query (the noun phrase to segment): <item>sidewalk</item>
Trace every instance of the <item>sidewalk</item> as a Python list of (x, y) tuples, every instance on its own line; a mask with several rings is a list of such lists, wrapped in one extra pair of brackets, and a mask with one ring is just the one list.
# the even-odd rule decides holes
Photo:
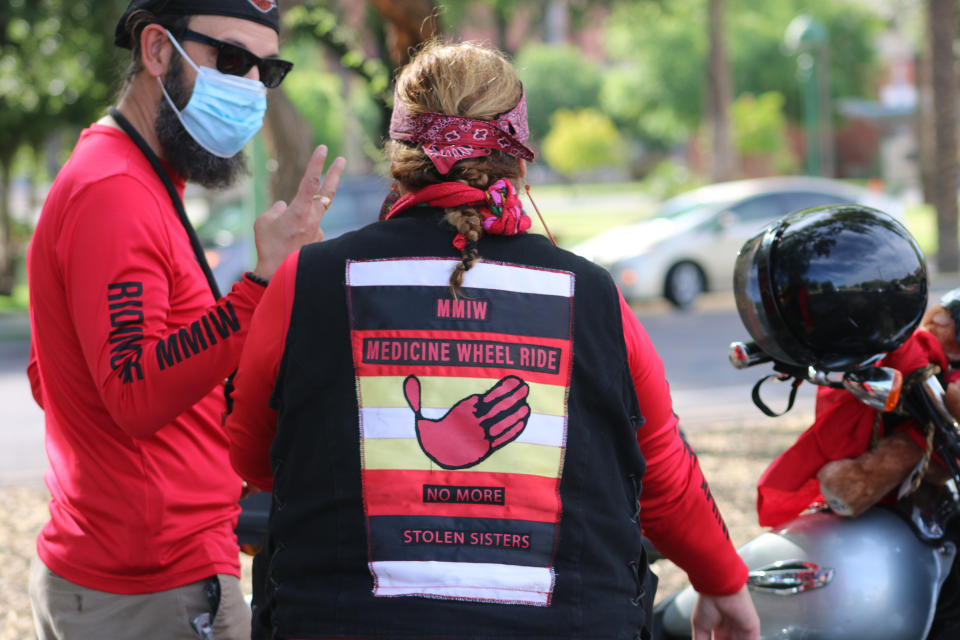
[(930, 273), (928, 279), (930, 283), (930, 293), (929, 298), (931, 303), (939, 299), (942, 294), (953, 289), (960, 287), (960, 273)]

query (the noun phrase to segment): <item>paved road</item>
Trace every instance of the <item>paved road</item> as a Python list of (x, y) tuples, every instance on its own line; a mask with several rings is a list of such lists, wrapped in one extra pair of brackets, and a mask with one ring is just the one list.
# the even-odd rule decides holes
[[(680, 313), (673, 311), (666, 302), (634, 306), (639, 318), (646, 328), (663, 360), (671, 387), (675, 409), (686, 429), (705, 429), (713, 426), (726, 427), (745, 418), (752, 419), (763, 416), (752, 403), (750, 393), (755, 382), (763, 376), (773, 372), (771, 365), (762, 365), (746, 370), (736, 370), (729, 364), (727, 353), (730, 341), (750, 339), (739, 319), (731, 293), (714, 293), (701, 298), (691, 312)], [(790, 385), (769, 381), (762, 389), (762, 398), (776, 412), (785, 408)], [(945, 293), (960, 286), (960, 274), (932, 274), (929, 300), (936, 301)], [(811, 384), (802, 384), (795, 406), (790, 415), (795, 418), (803, 414), (812, 420), (815, 389)]]
[[(707, 429), (712, 426), (726, 427), (735, 422), (763, 417), (751, 400), (751, 390), (755, 382), (772, 371), (771, 365), (761, 365), (748, 370), (737, 370), (729, 362), (727, 353), (730, 341), (750, 339), (740, 321), (729, 294), (715, 294), (700, 302), (695, 309), (688, 312), (674, 312), (667, 304), (636, 305), (635, 310), (664, 362), (675, 408), (685, 429)], [(769, 381), (763, 388), (762, 398), (775, 410), (780, 411), (786, 406), (788, 385)], [(813, 390), (810, 385), (802, 385), (792, 415), (813, 415)]]
[(47, 463), (43, 448), (43, 414), (32, 398), (25, 372), (29, 351), (28, 343), (21, 340), (7, 340), (0, 343), (0, 431), (0, 485), (21, 484), (40, 484)]

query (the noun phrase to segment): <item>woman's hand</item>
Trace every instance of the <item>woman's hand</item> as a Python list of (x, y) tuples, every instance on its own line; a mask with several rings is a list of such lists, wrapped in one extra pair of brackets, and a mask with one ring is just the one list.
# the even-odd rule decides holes
[(760, 640), (760, 622), (746, 585), (745, 585), (735, 594), (724, 596), (713, 596), (700, 594), (691, 619), (693, 631), (693, 640), (736, 640)]

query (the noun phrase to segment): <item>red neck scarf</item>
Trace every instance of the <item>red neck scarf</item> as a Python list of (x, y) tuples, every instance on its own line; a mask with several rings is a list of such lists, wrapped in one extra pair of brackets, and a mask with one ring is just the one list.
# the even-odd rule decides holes
[[(856, 457), (867, 451), (873, 431), (876, 410), (865, 405), (846, 390), (820, 387), (817, 391), (815, 422), (765, 470), (758, 482), (757, 506), (759, 525), (777, 527), (797, 516), (809, 506), (823, 500), (816, 475), (822, 466), (829, 461)], [(889, 353), (879, 364), (900, 370), (905, 376), (913, 371), (930, 363), (937, 364), (943, 371), (947, 371), (948, 364), (941, 345), (933, 335), (919, 328), (897, 349)], [(912, 425), (923, 431), (922, 427), (912, 420), (902, 424), (902, 429)]]
[[(497, 235), (517, 235), (525, 232), (531, 227), (531, 220), (525, 213), (512, 183), (506, 179), (499, 179), (485, 191), (457, 182), (447, 182), (430, 185), (415, 192), (408, 193), (399, 198), (382, 218), (389, 219), (403, 211), (421, 204), (444, 208), (450, 208), (473, 204), (482, 215), (482, 223), (485, 233)], [(467, 239), (459, 232), (454, 239), (453, 244), (459, 251), (463, 251), (467, 244)]]

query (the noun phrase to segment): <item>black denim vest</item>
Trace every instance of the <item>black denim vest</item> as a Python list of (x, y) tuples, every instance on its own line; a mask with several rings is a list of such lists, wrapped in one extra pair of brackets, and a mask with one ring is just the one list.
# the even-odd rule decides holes
[[(277, 638), (473, 639), (645, 638), (655, 583), (643, 551), (637, 503), (644, 463), (635, 439), (642, 420), (628, 367), (616, 290), (607, 272), (535, 235), (483, 237), (478, 246), (483, 263), (530, 266), (544, 272), (569, 275), (575, 284), (568, 299), (543, 297), (543, 306), (522, 303), (526, 320), (515, 318), (508, 295), (465, 288), (462, 307), (443, 288), (402, 290), (385, 285), (360, 290), (349, 266), (374, 260), (460, 258), (451, 244), (454, 234), (437, 209), (422, 209), (301, 250), (287, 343), (272, 402), (279, 413), (279, 429), (270, 451), (275, 480), (269, 539), (261, 561), (266, 567), (264, 612)], [(543, 331), (566, 331), (572, 351), (562, 403), (564, 438), (560, 454), (558, 522), (545, 531), (553, 538), (545, 541), (540, 528), (480, 533), (457, 530), (473, 520), (433, 518), (426, 527), (412, 527), (390, 507), (389, 497), (378, 502), (364, 493), (364, 474), (374, 467), (378, 442), (370, 439), (372, 427), (361, 424), (361, 408), (374, 402), (355, 357), (377, 361), (374, 370), (391, 372), (392, 394), (403, 381), (407, 402), (393, 411), (408, 411), (410, 426), (415, 420), (414, 401), (403, 377), (404, 367), (427, 357), (474, 357), (528, 367), (515, 376), (531, 383), (561, 366), (549, 350), (521, 352), (533, 338), (519, 334), (514, 345), (497, 343), (497, 336), (518, 334), (543, 325)], [(382, 576), (375, 580), (371, 562), (403, 552), (415, 560), (503, 561), (509, 564), (537, 564), (534, 540), (540, 544), (552, 579), (546, 601), (535, 605), (453, 593), (450, 597), (398, 595), (386, 588)], [(458, 508), (486, 513), (505, 498), (483, 481), (472, 499), (464, 487)], [(485, 339), (440, 349), (429, 333), (450, 328), (451, 321)], [(387, 325), (426, 330), (418, 340), (368, 341)], [(432, 461), (426, 475), (458, 469), (446, 451), (432, 451), (424, 437), (418, 444)], [(424, 481), (423, 502), (456, 502), (449, 483)], [(421, 374), (413, 394), (419, 404), (421, 378), (425, 403), (433, 382)], [(370, 321), (367, 305), (380, 305), (380, 318)], [(520, 437), (502, 448), (521, 453)], [(377, 509), (390, 510), (391, 517), (377, 517)], [(417, 312), (425, 303), (430, 312), (418, 317)], [(515, 388), (517, 380), (500, 381)], [(475, 393), (488, 392), (486, 382)], [(379, 264), (377, 273), (391, 275)], [(480, 306), (491, 295), (490, 307)]]

